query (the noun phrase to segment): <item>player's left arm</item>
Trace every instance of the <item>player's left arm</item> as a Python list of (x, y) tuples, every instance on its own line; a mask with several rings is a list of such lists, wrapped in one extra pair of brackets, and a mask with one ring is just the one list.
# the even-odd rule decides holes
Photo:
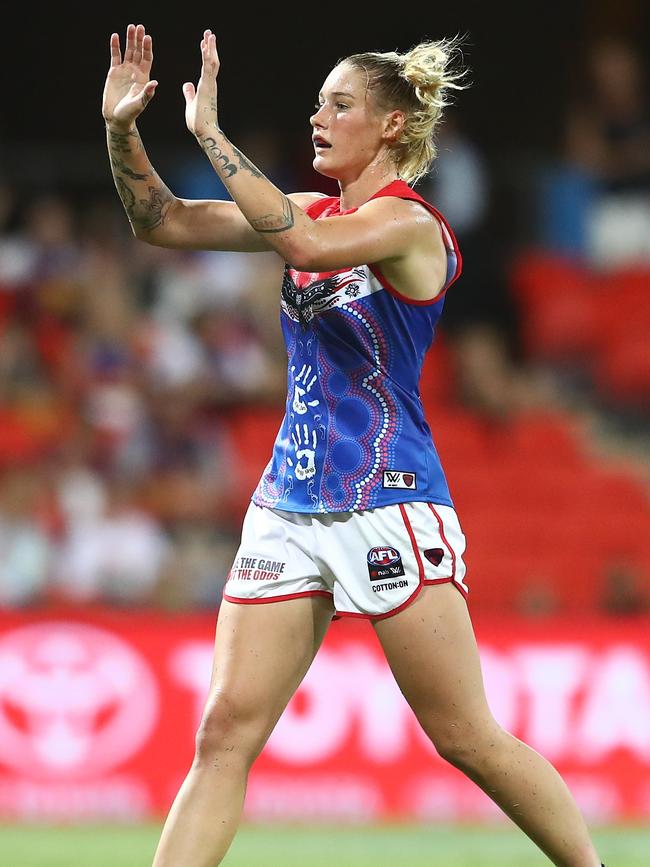
[(314, 220), (276, 186), (231, 143), (219, 127), (217, 111), (217, 75), (219, 64), (214, 33), (206, 29), (201, 45), (202, 67), (198, 87), (186, 82), (183, 89), (186, 102), (186, 123), (249, 224), (293, 267), (302, 271), (325, 271), (371, 263), (380, 263), (419, 258), (429, 259), (435, 272), (441, 265), (439, 228), (434, 217), (418, 203), (393, 197), (383, 197), (369, 201), (352, 214)]

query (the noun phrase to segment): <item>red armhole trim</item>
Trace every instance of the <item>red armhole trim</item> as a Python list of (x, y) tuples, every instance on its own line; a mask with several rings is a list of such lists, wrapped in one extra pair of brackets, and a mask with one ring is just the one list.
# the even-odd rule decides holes
[(463, 263), (462, 256), (457, 240), (453, 231), (444, 216), (434, 207), (428, 203), (424, 202), (433, 215), (437, 218), (443, 230), (443, 235), (446, 233), (449, 237), (453, 249), (456, 255), (457, 262), (456, 265), (456, 271), (446, 286), (441, 291), (437, 297), (438, 299), (442, 297), (453, 283), (458, 279), (462, 272)]
[(445, 249), (449, 249), (447, 241), (450, 242), (456, 257), (456, 269), (454, 275), (433, 299), (421, 300), (416, 300), (408, 297), (399, 292), (387, 279), (377, 266), (369, 265), (370, 270), (386, 291), (394, 297), (403, 302), (415, 306), (429, 306), (435, 304), (443, 298), (449, 288), (458, 278), (462, 272), (462, 257), (457, 240), (451, 228), (442, 214), (425, 200), (419, 198), (410, 200), (418, 201), (427, 208), (438, 221), (442, 232)]
[(368, 265), (371, 272), (381, 284), (386, 291), (391, 295), (404, 303), (414, 306), (431, 306), (439, 301), (446, 291), (446, 286), (434, 299), (420, 300), (413, 299), (402, 294), (390, 283), (379, 268), (373, 265)]

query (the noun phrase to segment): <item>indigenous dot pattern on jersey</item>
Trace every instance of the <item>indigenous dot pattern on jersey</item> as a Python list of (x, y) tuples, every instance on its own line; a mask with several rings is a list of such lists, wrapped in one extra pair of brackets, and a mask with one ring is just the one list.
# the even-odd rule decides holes
[[(441, 294), (430, 302), (413, 303), (394, 290), (377, 268), (368, 265), (325, 273), (300, 272), (287, 265), (284, 272), (281, 303), (281, 322), (288, 353), (288, 390), (285, 417), (276, 440), (272, 457), (252, 498), (257, 505), (303, 512), (336, 512), (369, 509), (393, 503), (417, 500), (453, 505), (419, 397), (419, 379), (424, 355), (431, 343), (444, 303), (444, 291), (460, 273), (460, 256), (453, 234), (438, 211), (424, 203), (440, 222), (447, 251), (447, 281)], [(340, 215), (338, 197), (316, 201), (307, 211), (313, 219)], [(418, 480), (412, 489), (384, 487), (385, 472), (399, 472)], [(396, 181), (377, 194), (423, 200), (402, 181)]]

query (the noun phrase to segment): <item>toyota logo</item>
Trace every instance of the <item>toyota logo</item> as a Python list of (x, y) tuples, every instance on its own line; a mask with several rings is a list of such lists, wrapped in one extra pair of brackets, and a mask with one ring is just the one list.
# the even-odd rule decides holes
[(64, 622), (43, 622), (7, 632), (0, 638), (0, 763), (33, 777), (66, 778), (94, 777), (112, 769), (132, 756), (149, 737), (158, 717), (158, 693), (154, 678), (146, 662), (133, 648), (110, 632), (90, 625)]

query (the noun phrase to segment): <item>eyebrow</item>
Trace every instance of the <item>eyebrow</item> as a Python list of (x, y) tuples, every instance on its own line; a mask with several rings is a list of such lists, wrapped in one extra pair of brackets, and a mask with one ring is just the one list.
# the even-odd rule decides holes
[[(354, 99), (355, 97), (352, 93), (340, 91), (334, 91), (330, 94), (333, 96), (343, 96), (348, 97)], [(322, 91), (318, 94), (321, 98), (323, 95)]]

